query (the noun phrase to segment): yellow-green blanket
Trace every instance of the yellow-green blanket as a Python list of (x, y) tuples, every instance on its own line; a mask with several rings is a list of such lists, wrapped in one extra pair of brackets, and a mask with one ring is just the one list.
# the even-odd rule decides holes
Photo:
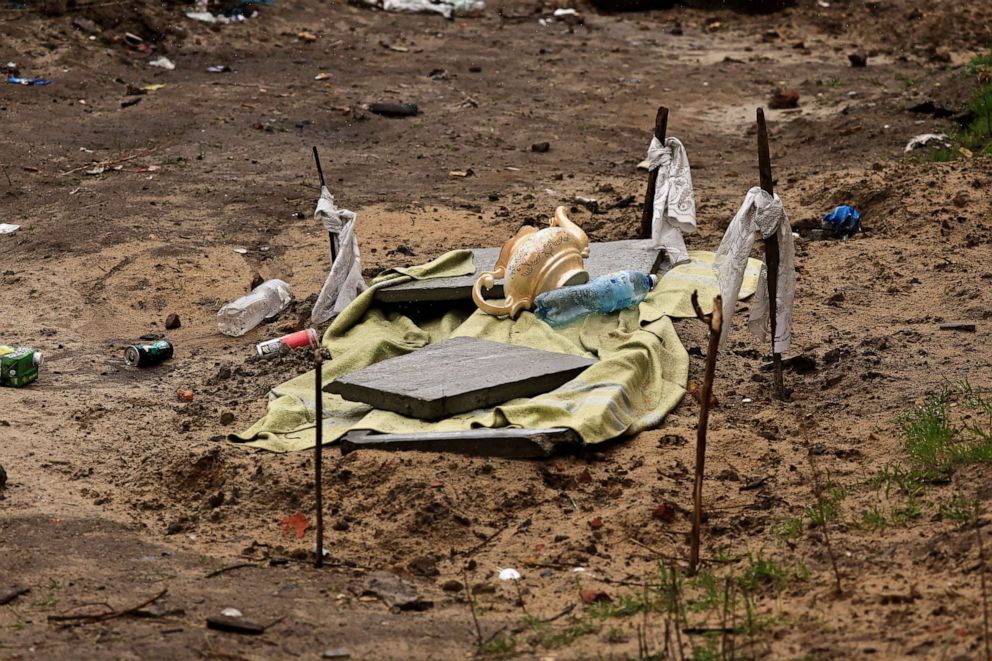
[[(671, 318), (694, 316), (690, 301), (692, 290), (698, 290), (702, 308), (708, 312), (718, 289), (712, 266), (713, 252), (690, 252), (691, 262), (671, 269), (640, 306), (609, 315), (593, 315), (564, 328), (554, 329), (526, 311), (516, 320), (498, 319), (468, 307), (415, 323), (410, 317), (373, 306), (374, 290), (400, 282), (475, 273), (470, 251), (452, 251), (425, 265), (386, 272), (336, 318), (324, 334), (323, 344), (333, 358), (323, 366), (322, 384), (387, 358), (402, 355), (449, 337), (466, 336), (599, 359), (597, 363), (557, 390), (533, 397), (512, 400), (495, 407), (468, 412), (440, 421), (428, 422), (381, 410), (325, 393), (323, 397), (323, 442), (332, 443), (351, 429), (364, 429), (387, 433), (411, 433), (421, 431), (458, 431), (477, 427), (572, 428), (587, 445), (657, 427), (685, 394), (689, 358), (675, 331)], [(272, 389), (267, 414), (242, 434), (230, 435), (229, 440), (281, 453), (312, 448), (315, 440), (314, 375), (311, 371)], [(761, 263), (751, 259), (740, 298), (752, 295), (756, 286)]]

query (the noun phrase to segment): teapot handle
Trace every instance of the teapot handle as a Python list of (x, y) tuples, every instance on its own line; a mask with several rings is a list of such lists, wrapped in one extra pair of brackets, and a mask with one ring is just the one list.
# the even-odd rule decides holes
[(495, 271), (482, 273), (473, 286), (472, 294), (473, 300), (480, 309), (488, 314), (495, 316), (509, 316), (513, 314), (513, 305), (509, 303), (503, 306), (495, 306), (488, 303), (483, 296), (482, 291), (482, 287), (488, 290), (493, 287), (495, 279), (505, 278), (505, 267), (501, 264), (497, 264)]

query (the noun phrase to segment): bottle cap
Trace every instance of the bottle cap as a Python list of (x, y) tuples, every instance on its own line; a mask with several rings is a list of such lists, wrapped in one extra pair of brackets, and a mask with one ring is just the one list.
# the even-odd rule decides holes
[(43, 354), (39, 351), (35, 351), (32, 359), (34, 367), (40, 367), (43, 363)]
[(659, 280), (658, 276), (654, 274), (649, 274), (649, 278), (651, 282), (651, 288), (653, 288), (658, 284)]

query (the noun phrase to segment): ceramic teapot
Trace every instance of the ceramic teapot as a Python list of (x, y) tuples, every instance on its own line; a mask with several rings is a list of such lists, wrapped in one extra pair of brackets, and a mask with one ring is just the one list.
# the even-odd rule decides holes
[[(532, 226), (523, 226), (515, 236), (503, 245), (493, 271), (482, 273), (475, 283), (472, 292), (474, 301), (481, 310), (491, 315), (515, 318), (524, 310), (529, 309), (538, 294), (554, 289), (588, 282), (589, 276), (584, 267), (584, 260), (589, 254), (589, 240), (584, 231), (568, 219), (563, 206), (556, 209), (549, 227), (540, 230)], [(495, 280), (503, 277), (505, 301), (499, 306), (487, 303), (481, 289), (492, 289)]]

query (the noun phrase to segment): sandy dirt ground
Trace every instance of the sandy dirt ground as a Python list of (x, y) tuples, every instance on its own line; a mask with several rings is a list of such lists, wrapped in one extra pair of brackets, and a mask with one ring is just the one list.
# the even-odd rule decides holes
[[(285, 0), (243, 24), (215, 28), (185, 19), (181, 6), (151, 1), (84, 3), (51, 14), (0, 8), (0, 60), (53, 81), (48, 87), (0, 86), (0, 221), (23, 225), (18, 234), (0, 237), (0, 342), (38, 347), (48, 359), (38, 383), (0, 391), (0, 461), (9, 478), (0, 493), (0, 589), (20, 583), (31, 591), (0, 607), (0, 658), (319, 658), (327, 648), (346, 647), (354, 659), (467, 658), (479, 652), (473, 607), (488, 654), (551, 659), (662, 657), (667, 630), (686, 657), (824, 658), (978, 658), (984, 654), (981, 573), (976, 533), (939, 514), (952, 497), (990, 498), (988, 468), (964, 468), (918, 497), (919, 513), (881, 529), (862, 525), (865, 510), (895, 511), (906, 503), (870, 478), (907, 462), (896, 416), (952, 380), (990, 386), (992, 162), (988, 156), (937, 164), (902, 152), (912, 135), (952, 128), (952, 121), (906, 110), (922, 102), (960, 110), (974, 87), (960, 69), (992, 41), (992, 4), (914, 0), (800, 2), (797, 8), (762, 16), (686, 8), (610, 15), (579, 5), (582, 20), (546, 20), (557, 5), (493, 1), (479, 18), (387, 14), (335, 1)], [(804, 231), (838, 203), (860, 208), (867, 232), (847, 242), (800, 240), (793, 354), (815, 358), (815, 369), (787, 372), (788, 402), (771, 400), (767, 349), (748, 336), (740, 315), (718, 362), (705, 488), (704, 567), (716, 589), (685, 579), (685, 627), (668, 628), (665, 609), (635, 607), (687, 554), (697, 403), (688, 396), (659, 429), (576, 455), (535, 462), (412, 453), (324, 453), (330, 567), (310, 567), (313, 529), (299, 539), (279, 522), (298, 511), (313, 522), (312, 455), (257, 452), (222, 440), (264, 414), (267, 390), (307, 369), (303, 357), (253, 362), (253, 343), (300, 327), (326, 274), (326, 240), (310, 216), (318, 190), (309, 147), (317, 145), (337, 201), (357, 212), (366, 275), (468, 246), (495, 245), (579, 195), (599, 199), (598, 212), (576, 206), (571, 215), (596, 241), (636, 237), (645, 177), (638, 171), (658, 103), (671, 107), (669, 130), (689, 148), (701, 224), (689, 247), (714, 249), (747, 189), (758, 184), (753, 113), (779, 87), (799, 90), (799, 108), (767, 111), (777, 186), (795, 227)], [(236, 340), (217, 333), (215, 311), (247, 290), (254, 273), (290, 281), (298, 301), (275, 320)], [(122, 349), (147, 333), (166, 333), (176, 358), (150, 370), (125, 368)], [(365, 590), (383, 570), (413, 586), (424, 610), (400, 611)], [(230, 606), (269, 628), (260, 636), (243, 636), (206, 629), (205, 619)], [(827, 530), (810, 522), (816, 484), (826, 481), (846, 491)], [(698, 322), (682, 321), (676, 328), (692, 356), (690, 380), (701, 380), (705, 332)], [(98, 622), (49, 620), (52, 616), (126, 609), (167, 593), (141, 612)], [(399, 120), (370, 114), (362, 106), (382, 100), (417, 103), (420, 115)], [(937, 330), (944, 321), (974, 322), (974, 334)], [(739, 597), (723, 588), (743, 576), (759, 577)], [(145, 39), (147, 53), (120, 41), (126, 31)], [(613, 602), (585, 604), (582, 591), (604, 592)], [(851, 68), (848, 53), (868, 52), (868, 67)], [(162, 54), (176, 62), (174, 72), (148, 66)], [(524, 575), (517, 583), (496, 580), (506, 566)], [(164, 319), (175, 311), (183, 326), (165, 332)], [(165, 86), (134, 98), (126, 87)], [(176, 388), (193, 390), (192, 402), (179, 401)], [(728, 594), (738, 605), (721, 620)]]

